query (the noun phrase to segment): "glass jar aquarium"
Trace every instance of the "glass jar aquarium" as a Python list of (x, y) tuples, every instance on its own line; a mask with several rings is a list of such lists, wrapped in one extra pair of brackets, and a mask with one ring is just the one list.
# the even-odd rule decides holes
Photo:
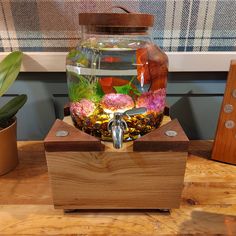
[(75, 126), (81, 130), (89, 134), (97, 137), (105, 141), (113, 141), (115, 147), (120, 148), (123, 141), (133, 140), (159, 127), (164, 115), (168, 67), (168, 59), (166, 55), (159, 47), (154, 44), (150, 35), (150, 30), (153, 25), (154, 17), (148, 14), (130, 13), (81, 13), (79, 16), (79, 21), (82, 28), (82, 37), (78, 45), (75, 49), (71, 50), (67, 57), (67, 76), (70, 104), (70, 113)]

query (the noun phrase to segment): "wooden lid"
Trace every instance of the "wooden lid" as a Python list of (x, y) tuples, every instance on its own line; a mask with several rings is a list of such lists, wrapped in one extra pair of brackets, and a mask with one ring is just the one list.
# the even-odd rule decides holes
[(135, 13), (80, 13), (79, 16), (79, 24), (82, 25), (92, 26), (113, 27), (152, 27), (154, 22), (154, 16), (149, 14)]

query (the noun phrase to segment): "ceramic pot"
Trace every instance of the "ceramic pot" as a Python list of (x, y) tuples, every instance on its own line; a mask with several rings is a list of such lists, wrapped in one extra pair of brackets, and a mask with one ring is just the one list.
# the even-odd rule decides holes
[(9, 172), (15, 168), (17, 166), (18, 162), (17, 142), (16, 127), (16, 120), (15, 118), (13, 122), (10, 126), (6, 127), (8, 128), (0, 129), (0, 176), (5, 174)]

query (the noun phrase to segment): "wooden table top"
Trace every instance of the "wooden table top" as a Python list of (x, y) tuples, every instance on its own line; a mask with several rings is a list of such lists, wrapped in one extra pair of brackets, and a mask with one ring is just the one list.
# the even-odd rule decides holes
[(16, 169), (7, 175), (0, 177), (0, 235), (74, 235), (163, 235), (236, 235), (236, 166), (230, 165), (209, 160), (210, 152), (213, 143), (209, 141), (191, 141), (190, 148), (190, 154), (188, 158), (182, 201), (180, 209), (172, 209), (171, 214), (154, 211), (82, 211), (66, 214), (61, 210), (54, 210), (52, 203), (52, 199), (48, 176), (43, 144), (42, 142), (29, 142), (18, 142), (20, 163)]

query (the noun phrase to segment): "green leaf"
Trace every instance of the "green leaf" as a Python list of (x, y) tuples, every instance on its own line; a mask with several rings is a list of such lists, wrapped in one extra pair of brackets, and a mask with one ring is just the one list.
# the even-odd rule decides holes
[(132, 91), (135, 95), (140, 96), (141, 94), (141, 92), (139, 90), (132, 88)]
[(97, 80), (95, 83), (95, 88), (96, 86), (95, 91), (97, 96), (101, 99), (104, 95), (105, 94), (102, 89), (101, 85)]
[(0, 123), (8, 120), (15, 116), (19, 109), (24, 105), (27, 100), (27, 95), (26, 95), (22, 94), (24, 95), (19, 95), (16, 97), (15, 97), (12, 99), (0, 109)]
[(118, 93), (123, 94), (132, 95), (132, 93), (139, 96), (142, 94), (134, 87), (132, 87), (132, 83), (135, 78), (135, 75), (130, 81), (128, 84), (120, 86), (113, 86), (113, 87), (116, 91)]
[(98, 81), (93, 82), (90, 86), (91, 86), (91, 97), (88, 97), (88, 99), (89, 99), (96, 103), (101, 101), (101, 100), (104, 95), (104, 93), (100, 84)]
[(127, 94), (128, 95), (132, 89), (132, 86), (129, 84), (125, 84), (127, 85), (120, 86), (116, 86), (112, 87), (116, 90), (117, 93), (123, 94)]
[(5, 78), (8, 72), (8, 70), (7, 69), (3, 69), (0, 73), (0, 88), (1, 88)]
[(73, 59), (78, 53), (79, 52), (75, 49), (72, 49), (67, 56), (68, 59)]
[(78, 64), (84, 67), (88, 67), (89, 63), (88, 59), (87, 58), (84, 54), (80, 54), (82, 55), (77, 59), (76, 63), (77, 61), (77, 65)]
[(2, 96), (9, 88), (15, 80), (19, 74), (22, 60), (22, 56), (23, 56), (22, 52), (16, 51), (11, 53), (2, 60), (0, 64), (0, 96)]
[(72, 61), (76, 61), (76, 63), (83, 67), (87, 67), (89, 63), (89, 62), (86, 55), (79, 50), (77, 49), (72, 49), (67, 56), (67, 59), (71, 59)]

